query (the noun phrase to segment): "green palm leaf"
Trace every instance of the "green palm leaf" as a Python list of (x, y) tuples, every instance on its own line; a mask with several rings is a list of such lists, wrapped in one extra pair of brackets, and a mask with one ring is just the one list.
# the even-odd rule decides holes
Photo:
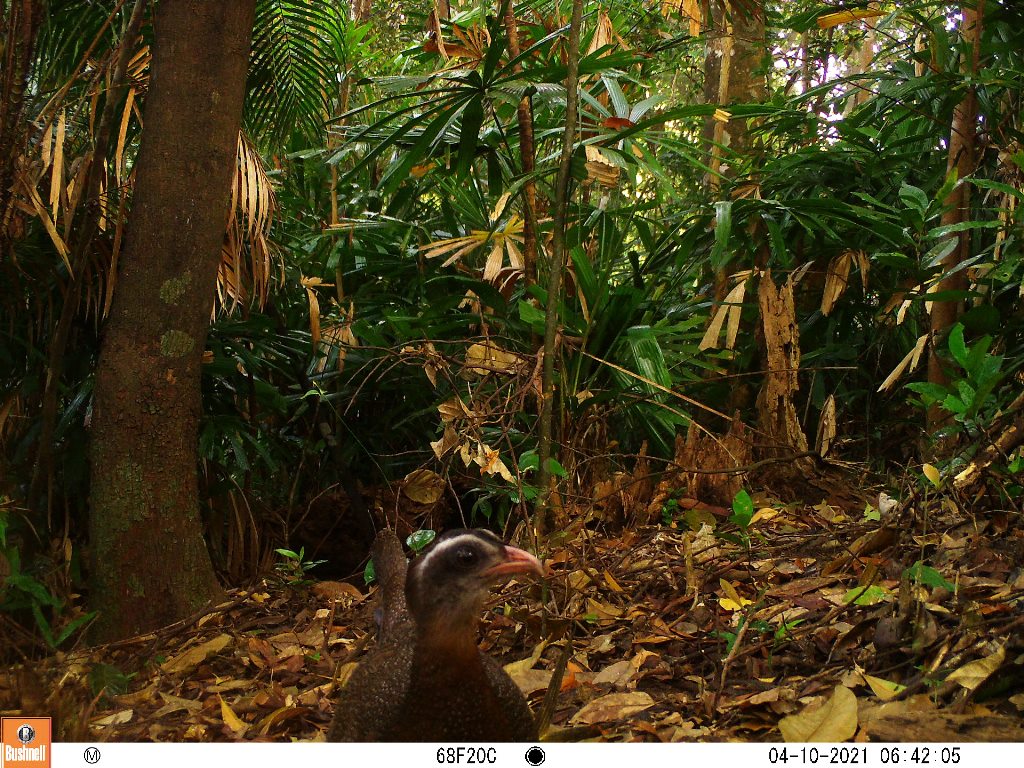
[(338, 92), (338, 73), (344, 53), (344, 36), (345, 14), (336, 3), (319, 0), (259, 0), (256, 12), (250, 69), (246, 121), (247, 131), (264, 144), (281, 142), (294, 128), (311, 143), (323, 139), (325, 123), (332, 113)]

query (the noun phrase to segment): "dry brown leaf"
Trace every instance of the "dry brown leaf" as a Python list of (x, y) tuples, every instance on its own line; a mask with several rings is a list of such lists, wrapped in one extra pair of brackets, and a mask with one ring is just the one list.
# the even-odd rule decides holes
[(857, 730), (858, 718), (856, 696), (847, 688), (840, 685), (834, 689), (831, 697), (823, 704), (809, 706), (797, 714), (782, 718), (779, 723), (779, 728), (786, 742), (843, 742), (853, 737)]
[(627, 693), (614, 693), (599, 697), (590, 702), (570, 719), (571, 724), (590, 724), (615, 721), (623, 721), (651, 707), (656, 703), (648, 693), (635, 691)]
[(287, 720), (306, 715), (311, 711), (308, 707), (285, 706), (276, 709), (260, 721), (256, 727), (256, 732), (263, 736), (267, 735), (272, 727)]
[(514, 672), (509, 672), (509, 675), (526, 697), (538, 691), (546, 690), (549, 686), (553, 673), (553, 670), (529, 669), (521, 669)]
[(984, 658), (966, 664), (953, 672), (946, 678), (947, 682), (956, 682), (969, 691), (973, 691), (992, 675), (1002, 664), (1005, 659), (1005, 646), (1001, 645), (995, 652)]
[(161, 666), (162, 671), (169, 674), (187, 673), (208, 658), (217, 654), (229, 645), (232, 639), (230, 635), (223, 633), (199, 645), (193, 647), (164, 662)]
[(409, 473), (404, 479), (402, 485), (402, 491), (404, 495), (413, 501), (422, 504), (434, 504), (439, 500), (445, 491), (446, 485), (445, 479), (432, 470), (418, 469)]
[(635, 687), (636, 668), (631, 660), (625, 659), (609, 665), (599, 671), (594, 677), (592, 683), (596, 685), (608, 685), (620, 690)]
[(844, 294), (848, 284), (849, 273), (853, 262), (853, 252), (846, 251), (832, 258), (828, 266), (826, 278), (821, 301), (821, 313), (825, 316), (829, 316), (839, 299)]
[(436, 457), (440, 459), (451, 450), (457, 446), (459, 441), (458, 435), (451, 425), (445, 425), (444, 431), (442, 436), (439, 440), (430, 442), (430, 445)]
[(587, 598), (587, 613), (595, 615), (597, 617), (599, 625), (604, 626), (621, 617), (623, 612), (614, 606), (604, 603), (592, 598)]
[[(723, 326), (728, 319), (728, 326), (724, 348), (730, 349), (734, 347), (738, 332), (743, 300), (745, 296), (746, 284), (746, 279), (740, 279), (718, 306), (703, 338), (699, 345), (699, 350), (718, 348), (718, 340)], [(749, 276), (749, 272), (744, 274)]]
[(134, 709), (126, 709), (97, 719), (90, 722), (90, 725), (96, 727), (105, 727), (121, 725), (129, 722), (133, 719), (134, 713)]
[(199, 712), (202, 708), (202, 702), (171, 695), (161, 691), (160, 696), (165, 702), (164, 706), (156, 710), (152, 715), (152, 719), (158, 719), (168, 714), (180, 711), (184, 711), (193, 714)]
[(913, 349), (903, 358), (886, 378), (879, 387), (877, 391), (880, 392), (888, 391), (902, 375), (907, 370), (911, 371), (915, 370), (924, 350), (930, 334), (924, 334), (918, 338)]
[(829, 395), (825, 403), (820, 416), (816, 440), (816, 448), (818, 453), (823, 457), (827, 455), (832, 442), (836, 436), (837, 432), (837, 422), (836, 405), (834, 395)]
[(546, 640), (542, 640), (534, 648), (530, 656), (524, 659), (504, 665), (504, 670), (514, 679), (516, 674), (531, 669), (537, 663), (548, 644)]
[(493, 342), (489, 341), (484, 343), (476, 343), (467, 348), (464, 373), (473, 376), (485, 376), (491, 373), (499, 373), (510, 374), (516, 372), (524, 363), (523, 358), (517, 354), (506, 351)]

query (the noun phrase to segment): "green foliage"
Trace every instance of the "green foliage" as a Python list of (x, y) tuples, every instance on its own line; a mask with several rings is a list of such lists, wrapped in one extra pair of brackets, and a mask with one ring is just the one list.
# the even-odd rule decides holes
[(346, 59), (366, 34), (366, 28), (352, 28), (348, 21), (348, 5), (335, 2), (310, 2), (306, 0), (260, 0), (257, 4), (251, 60), (247, 84), (246, 125), (251, 136), (260, 138), (266, 147), (275, 147), (299, 137), (314, 144), (324, 137), (325, 116), (333, 111), (339, 70), (347, 64)]
[(994, 340), (989, 336), (984, 336), (969, 346), (965, 341), (963, 323), (958, 323), (949, 331), (947, 343), (951, 358), (957, 370), (948, 385), (925, 382), (908, 383), (907, 388), (921, 396), (917, 403), (924, 409), (936, 404), (952, 415), (955, 422), (971, 437), (976, 437), (993, 416), (1002, 401), (997, 395), (997, 388), (1004, 380), (1003, 357), (988, 353)]
[(406, 543), (414, 553), (419, 553), (429, 545), (436, 537), (436, 532), (429, 529), (421, 529), (414, 532), (407, 538)]
[(741, 489), (735, 496), (732, 503), (733, 514), (729, 518), (730, 522), (735, 524), (745, 531), (748, 527), (753, 517), (753, 501), (750, 495), (745, 489)]
[(938, 571), (919, 560), (907, 570), (907, 574), (913, 582), (934, 588), (941, 587), (951, 593), (955, 590), (954, 585), (946, 580)]
[(73, 614), (69, 607), (47, 584), (42, 570), (46, 562), (41, 560), (37, 563), (27, 567), (23, 564), (22, 555), (24, 547), (20, 529), (16, 541), (10, 512), (4, 506), (0, 506), (0, 562), (6, 563), (8, 572), (0, 583), (0, 612), (7, 613), (17, 618), (24, 614), (29, 615), (37, 631), (49, 648), (56, 650), (77, 632), (87, 626), (95, 616), (95, 612)]
[(127, 692), (132, 679), (136, 676), (136, 673), (125, 673), (115, 666), (103, 663), (95, 663), (90, 669), (88, 675), (89, 688), (94, 696), (103, 696), (109, 700), (113, 697)]
[(327, 561), (324, 560), (306, 560), (304, 547), (297, 552), (284, 548), (276, 548), (275, 552), (282, 556), (283, 560), (275, 564), (275, 569), (284, 579), (288, 583), (294, 586), (312, 583), (306, 577), (307, 573), (317, 566)]

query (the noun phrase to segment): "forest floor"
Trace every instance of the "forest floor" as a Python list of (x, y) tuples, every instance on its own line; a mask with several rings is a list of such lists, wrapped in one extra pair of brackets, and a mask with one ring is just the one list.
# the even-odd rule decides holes
[[(723, 520), (730, 512), (676, 500), (656, 526), (614, 526), (591, 519), (565, 531), (546, 557), (550, 574), (544, 611), (538, 585), (510, 583), (492, 602), (482, 624), (482, 648), (503, 662), (544, 720), (550, 720), (549, 739), (624, 741), (813, 740), (824, 741), (1024, 741), (1024, 532), (1017, 514), (983, 512), (939, 494), (904, 500), (884, 512), (859, 500), (802, 506), (754, 495), (754, 517), (743, 530)], [(273, 576), (250, 590), (235, 590), (214, 610), (157, 633), (106, 646), (63, 653), (6, 680), (9, 693), (20, 684), (22, 707), (35, 705), (57, 715), (56, 733), (63, 740), (169, 741), (324, 740), (336, 688), (373, 641), (375, 590), (340, 582), (303, 583)]]

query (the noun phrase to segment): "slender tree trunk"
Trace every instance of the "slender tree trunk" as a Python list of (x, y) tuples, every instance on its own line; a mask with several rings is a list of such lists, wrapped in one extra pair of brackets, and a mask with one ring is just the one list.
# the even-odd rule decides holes
[[(741, 7), (731, 0), (711, 0), (709, 7), (707, 42), (705, 61), (705, 102), (718, 104), (727, 111), (730, 104), (766, 101), (768, 96), (767, 79), (764, 73), (763, 59), (768, 54), (764, 11), (761, 3), (746, 3)], [(718, 190), (722, 176), (733, 177), (736, 170), (729, 165), (723, 166), (723, 156), (727, 149), (726, 164), (729, 157), (746, 159), (752, 152), (751, 132), (746, 121), (709, 118), (704, 127), (704, 137), (711, 142), (709, 166), (713, 172), (708, 176), (708, 188), (714, 192)], [(716, 301), (721, 301), (728, 292), (729, 264), (716, 266), (714, 281)]]
[(108, 640), (146, 631), (188, 615), (219, 596), (219, 589), (203, 539), (199, 514), (196, 447), (200, 408), (200, 366), (210, 317), (240, 125), (255, 1), (162, 0), (156, 7), (151, 85), (144, 108), (144, 130), (136, 166), (137, 177), (117, 286), (96, 372), (91, 462), (92, 498), (90, 521), (93, 606), (101, 612), (96, 626), (97, 640)]
[[(962, 180), (974, 170), (978, 104), (975, 89), (971, 83), (963, 98), (954, 110), (948, 150), (947, 173), (956, 172), (959, 182), (946, 200), (947, 209), (941, 219), (942, 225), (953, 225), (966, 221), (970, 215), (969, 187)], [(962, 310), (962, 299), (944, 299), (931, 304), (930, 326), (932, 334), (928, 365), (928, 382), (945, 386), (949, 380), (937, 351), (938, 341), (944, 337), (945, 331), (955, 324)], [(962, 39), (966, 45), (961, 70), (970, 76), (972, 83), (977, 75), (985, 0), (978, 0), (976, 8), (963, 5)], [(958, 246), (944, 259), (943, 268), (948, 273), (969, 256), (970, 231), (951, 234)], [(942, 278), (935, 286), (935, 292), (965, 291), (968, 287), (966, 271), (962, 270)], [(936, 405), (932, 405), (927, 414), (928, 433), (933, 433), (947, 421), (949, 415)]]
[(545, 331), (543, 351), (542, 398), (539, 426), (538, 449), (539, 466), (537, 478), (539, 489), (534, 518), (534, 527), (538, 535), (544, 536), (551, 527), (549, 503), (551, 474), (548, 462), (553, 453), (553, 413), (555, 397), (554, 361), (556, 352), (556, 338), (559, 321), (558, 309), (562, 275), (568, 255), (565, 238), (567, 227), (571, 177), (571, 160), (577, 132), (579, 79), (578, 74), (583, 0), (573, 0), (567, 43), (566, 102), (566, 123), (563, 131), (561, 153), (555, 188), (551, 258), (549, 264)]

